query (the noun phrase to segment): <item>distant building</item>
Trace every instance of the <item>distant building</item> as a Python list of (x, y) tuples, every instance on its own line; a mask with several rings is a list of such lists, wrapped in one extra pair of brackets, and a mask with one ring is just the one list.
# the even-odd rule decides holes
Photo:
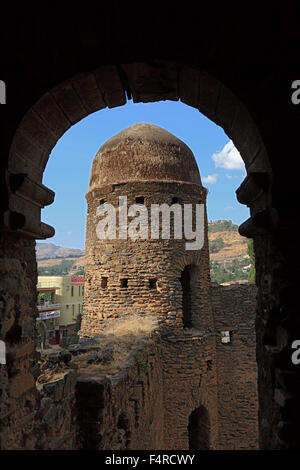
[(45, 282), (43, 285), (38, 284), (37, 289), (38, 298), (37, 299), (37, 307), (38, 311), (37, 324), (37, 345), (43, 349), (49, 345), (52, 341), (53, 331), (56, 324), (57, 320), (60, 316), (60, 303), (57, 302), (56, 297), (56, 291), (58, 287), (51, 283), (47, 286)]
[(84, 278), (81, 276), (76, 277), (68, 275), (62, 276), (38, 276), (38, 285), (37, 287), (38, 293), (47, 293), (51, 296), (50, 300), (43, 301), (38, 305), (39, 313), (38, 322), (43, 320), (47, 322), (47, 334), (49, 343), (54, 344), (66, 345), (73, 341), (76, 334), (76, 324), (78, 317), (82, 315), (83, 307), (84, 283)]

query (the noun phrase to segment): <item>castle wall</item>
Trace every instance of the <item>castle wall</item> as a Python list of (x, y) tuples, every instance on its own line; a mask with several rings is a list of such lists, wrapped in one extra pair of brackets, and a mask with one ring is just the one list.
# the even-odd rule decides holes
[[(258, 449), (258, 403), (257, 380), (256, 346), (255, 329), (256, 285), (247, 284), (236, 284), (225, 286), (213, 284), (211, 289), (216, 335), (217, 370), (218, 382), (218, 397), (219, 445), (221, 449)], [(221, 342), (221, 331), (231, 331), (231, 342), (225, 344)]]
[[(166, 449), (189, 449), (189, 418), (192, 412), (200, 407), (204, 407), (208, 414), (209, 420), (209, 438), (206, 446), (211, 449), (216, 449), (218, 445), (217, 386), (215, 339), (213, 335), (207, 336), (200, 335), (195, 331), (190, 331), (184, 334), (178, 332), (172, 337), (165, 338), (163, 346), (164, 388), (164, 406), (165, 410), (164, 431)], [(202, 423), (200, 423), (200, 433)]]
[(49, 370), (39, 378), (43, 381), (37, 383), (37, 388), (39, 401), (34, 421), (35, 425), (33, 434), (38, 437), (35, 449), (40, 450), (67, 450), (76, 449), (77, 443), (77, 436), (76, 421), (77, 411), (76, 394), (77, 370), (65, 368), (49, 374)]
[[(214, 312), (215, 330), (205, 334), (196, 328), (183, 329), (181, 324), (171, 326), (155, 324), (149, 330), (146, 316), (141, 320), (137, 329), (135, 324), (131, 331), (125, 332), (121, 329), (132, 320), (131, 316), (111, 320), (109, 331), (86, 342), (73, 346), (71, 366), (47, 370), (39, 377), (35, 393), (36, 402), (32, 412), (34, 425), (27, 429), (21, 419), (26, 408), (16, 410), (12, 416), (21, 423), (22, 431), (30, 434), (31, 444), (27, 441), (27, 448), (46, 449), (167, 449), (175, 450), (189, 449), (191, 442), (190, 418), (195, 410), (204, 409), (208, 417), (208, 424), (200, 421), (197, 427), (193, 429), (193, 440), (207, 431), (207, 449), (257, 449), (257, 402), (255, 348), (255, 337), (253, 333), (253, 307), (257, 290), (251, 285), (239, 285), (223, 286), (213, 285), (211, 290)], [(220, 331), (232, 331), (232, 343), (221, 344)], [(17, 435), (15, 448), (21, 447)], [(18, 403), (22, 403), (22, 395), (18, 395)]]
[(37, 273), (35, 255), (35, 244), (34, 240), (22, 238), (18, 235), (2, 233), (0, 240), (0, 274), (1, 278), (0, 301), (0, 311), (1, 321), (0, 326), (1, 340), (5, 342), (6, 350), (6, 364), (0, 364), (1, 419), (0, 434), (0, 447), (4, 449), (26, 449), (35, 447), (37, 439), (33, 432), (35, 411), (37, 406), (37, 395), (34, 378), (31, 369), (35, 362), (34, 354), (35, 342), (35, 319), (37, 315), (36, 302), (36, 287)]
[(160, 355), (160, 349), (155, 342), (150, 341), (146, 346), (140, 344), (133, 349), (131, 355), (123, 361), (117, 373), (113, 374), (109, 364), (106, 373), (95, 366), (88, 366), (80, 371), (77, 384), (77, 449), (114, 449), (118, 450), (131, 449), (139, 450), (144, 449), (164, 449), (165, 445), (163, 432), (164, 414), (162, 363)]

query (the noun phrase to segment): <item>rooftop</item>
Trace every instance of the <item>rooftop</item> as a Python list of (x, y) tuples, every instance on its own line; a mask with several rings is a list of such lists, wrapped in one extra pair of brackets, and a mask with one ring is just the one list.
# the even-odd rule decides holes
[(174, 181), (187, 182), (201, 185), (199, 170), (193, 153), (185, 143), (166, 130), (153, 124), (143, 123), (139, 123), (125, 129), (112, 137), (101, 146), (93, 161), (90, 182), (90, 189), (109, 184), (133, 181)]

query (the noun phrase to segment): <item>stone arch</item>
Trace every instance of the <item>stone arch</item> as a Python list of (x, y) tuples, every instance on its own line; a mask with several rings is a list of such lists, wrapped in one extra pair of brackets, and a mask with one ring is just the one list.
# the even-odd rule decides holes
[(210, 450), (210, 421), (209, 414), (206, 408), (202, 405), (192, 411), (189, 417), (188, 428), (189, 446), (189, 450)]
[[(3, 256), (8, 257), (9, 261), (4, 260), (2, 267), (4, 274), (13, 273), (14, 282), (10, 284), (5, 303), (4, 334), (10, 349), (18, 347), (23, 334), (29, 344), (34, 335), (36, 269), (34, 239), (50, 238), (54, 233), (54, 229), (40, 221), (41, 210), (44, 206), (53, 203), (55, 193), (42, 184), (43, 174), (51, 151), (60, 137), (74, 124), (88, 115), (106, 107), (111, 108), (125, 104), (127, 99), (132, 97), (134, 102), (152, 102), (160, 100), (179, 100), (197, 109), (214, 122), (221, 126), (237, 147), (245, 163), (248, 175), (237, 193), (238, 201), (251, 207), (251, 217), (241, 230), (244, 235), (264, 234), (275, 217), (271, 210), (271, 193), (272, 175), (271, 168), (264, 143), (254, 121), (241, 101), (224, 85), (208, 72), (179, 63), (154, 60), (150, 63), (140, 62), (131, 64), (107, 65), (93, 71), (74, 76), (48, 91), (36, 101), (26, 113), (19, 124), (11, 143), (7, 169), (5, 173), (5, 182), (8, 189), (8, 200), (2, 220), (3, 232)], [(16, 393), (25, 394), (34, 388), (34, 384), (25, 351), (20, 353), (26, 372), (22, 386)], [(16, 284), (21, 294), (16, 299), (15, 309), (17, 313), (13, 319), (10, 314), (11, 305), (15, 302)], [(259, 217), (264, 210), (270, 215), (269, 219)], [(9, 361), (13, 362), (11, 353)]]
[(251, 202), (248, 196), (250, 187), (251, 195), (264, 191), (263, 203), (259, 205), (259, 212), (268, 208), (270, 201), (271, 169), (265, 146), (254, 122), (244, 105), (233, 93), (216, 78), (205, 71), (189, 67), (178, 63), (158, 60), (147, 63), (122, 64), (110, 66), (103, 66), (96, 70), (77, 75), (65, 81), (46, 93), (27, 111), (15, 133), (10, 150), (7, 179), (10, 191), (10, 209), (5, 215), (5, 225), (10, 229), (17, 230), (38, 238), (47, 238), (54, 235), (54, 229), (40, 222), (40, 208), (52, 203), (54, 199), (54, 193), (42, 184), (43, 173), (51, 151), (60, 137), (74, 124), (91, 113), (106, 108), (111, 108), (124, 105), (129, 97), (135, 102), (152, 102), (162, 100), (179, 100), (197, 109), (214, 122), (221, 126), (237, 147), (245, 163), (248, 175), (246, 179), (247, 195), (242, 189), (238, 194), (238, 200), (246, 205)]

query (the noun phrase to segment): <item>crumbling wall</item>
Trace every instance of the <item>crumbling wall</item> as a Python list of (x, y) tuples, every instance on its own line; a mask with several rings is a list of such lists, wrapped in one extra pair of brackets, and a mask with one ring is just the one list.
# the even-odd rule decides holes
[(0, 364), (0, 396), (1, 404), (0, 449), (31, 449), (36, 447), (37, 437), (33, 432), (35, 415), (37, 404), (37, 395), (34, 377), (31, 370), (35, 363), (34, 352), (35, 345), (34, 341), (36, 310), (36, 289), (37, 275), (35, 255), (35, 241), (16, 234), (2, 232), (0, 239), (0, 275), (1, 279), (0, 300), (0, 339), (5, 342), (6, 350), (6, 364)]
[[(166, 449), (176, 450), (181, 449), (189, 449), (189, 442), (191, 437), (189, 433), (189, 418), (193, 411), (203, 406), (208, 413), (209, 424), (207, 448), (216, 449), (218, 445), (217, 385), (215, 338), (213, 334), (204, 335), (195, 329), (182, 331), (176, 331), (163, 337), (162, 341), (164, 380), (164, 405), (165, 411), (164, 430)], [(201, 422), (198, 430), (201, 433)]]
[(162, 366), (159, 347), (152, 342), (135, 347), (115, 374), (105, 373), (95, 364), (91, 364), (80, 370), (77, 383), (77, 430), (78, 434), (77, 449), (161, 449), (165, 448), (163, 434), (164, 411)]
[[(34, 320), (36, 316), (35, 297), (36, 264), (34, 258), (35, 245), (33, 241), (16, 238), (10, 249), (7, 243), (0, 265), (4, 288), (1, 292), (2, 326), (1, 333), (7, 344), (7, 365), (1, 365), (1, 387), (2, 391), (1, 428), (2, 449), (76, 449), (80, 448), (133, 449), (187, 449), (189, 444), (188, 427), (190, 414), (201, 405), (208, 411), (210, 423), (210, 448), (236, 449), (257, 448), (257, 404), (254, 318), (256, 289), (250, 285), (228, 286), (212, 286), (211, 291), (215, 328), (211, 327), (210, 307), (205, 262), (201, 272), (203, 297), (198, 299), (204, 303), (199, 312), (207, 322), (202, 329), (184, 329), (182, 323), (181, 294), (176, 267), (165, 287), (171, 309), (166, 317), (159, 310), (156, 323), (149, 326), (155, 338), (151, 344), (137, 336), (138, 344), (130, 351), (131, 357), (121, 363), (117, 372), (108, 361), (105, 371), (98, 369), (97, 359), (92, 350), (88, 352), (90, 358), (84, 357), (79, 370), (67, 369), (51, 376), (36, 387), (34, 376), (37, 360), (34, 350)], [(232, 343), (221, 344), (220, 331), (232, 331)], [(102, 324), (112, 326), (120, 319), (117, 315), (114, 319), (107, 318)], [(139, 316), (139, 325), (149, 317), (147, 312)], [(123, 320), (129, 322), (131, 316), (129, 308)], [(148, 286), (144, 285), (144, 291), (148, 294)], [(117, 334), (113, 341), (119, 342)]]
[(52, 372), (51, 369), (43, 374), (37, 384), (37, 389), (39, 393), (39, 404), (35, 418), (36, 426), (33, 433), (38, 436), (38, 440), (35, 449), (40, 450), (67, 450), (76, 449), (76, 402), (75, 398), (77, 375), (77, 371), (73, 369), (68, 369)]
[[(256, 286), (251, 284), (236, 284), (225, 286), (213, 284), (211, 289), (216, 335), (218, 394), (219, 448), (224, 449), (258, 449), (258, 403), (256, 349), (255, 326)], [(221, 343), (221, 331), (230, 331), (230, 343)]]

